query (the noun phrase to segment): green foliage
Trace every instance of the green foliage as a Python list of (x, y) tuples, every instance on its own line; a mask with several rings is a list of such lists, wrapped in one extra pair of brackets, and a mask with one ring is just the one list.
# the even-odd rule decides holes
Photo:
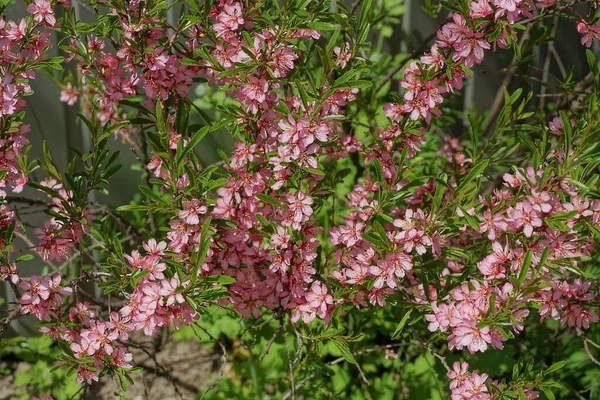
[(15, 360), (17, 364), (12, 364), (14, 369), (6, 368), (0, 372), (3, 376), (12, 376), (17, 395), (19, 399), (27, 400), (33, 395), (39, 396), (43, 393), (47, 393), (57, 400), (67, 400), (72, 398), (83, 388), (75, 382), (74, 377), (64, 368), (52, 369), (62, 352), (58, 347), (54, 346), (52, 340), (46, 336), (36, 336), (27, 338), (18, 337), (9, 339), (0, 339), (0, 359), (5, 360)]

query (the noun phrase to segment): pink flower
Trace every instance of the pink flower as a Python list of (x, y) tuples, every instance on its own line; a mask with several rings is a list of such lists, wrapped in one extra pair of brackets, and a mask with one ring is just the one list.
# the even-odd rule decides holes
[(313, 198), (301, 191), (297, 191), (294, 195), (290, 194), (286, 195), (286, 199), (289, 205), (289, 210), (287, 214), (291, 221), (290, 225), (292, 225), (295, 229), (299, 229), (301, 223), (305, 222), (309, 219), (313, 212), (311, 206), (313, 203)]
[(580, 21), (577, 25), (577, 30), (582, 36), (581, 40), (581, 44), (587, 47), (591, 47), (593, 40), (600, 39), (600, 27), (592, 24), (587, 24), (583, 21)]
[(170, 306), (176, 303), (181, 304), (185, 301), (182, 293), (179, 289), (181, 285), (176, 274), (174, 277), (169, 280), (163, 280), (161, 283), (162, 286), (159, 291), (159, 295), (166, 297), (166, 302), (164, 303), (166, 306)]
[(277, 228), (277, 233), (273, 234), (271, 237), (271, 243), (277, 247), (277, 248), (284, 249), (288, 248), (288, 244), (290, 240), (290, 236), (283, 227), (279, 226)]
[(385, 260), (377, 260), (377, 266), (370, 266), (369, 271), (372, 275), (377, 277), (373, 286), (378, 289), (382, 288), (384, 283), (389, 287), (393, 289), (397, 286), (396, 278), (402, 278), (405, 276), (406, 272), (412, 270), (412, 260), (406, 253), (391, 253), (386, 256)]
[(50, 0), (34, 0), (27, 8), (28, 12), (34, 15), (34, 20), (38, 23), (42, 24), (46, 24), (51, 27), (56, 24), (56, 20), (54, 16)]
[(231, 32), (238, 30), (244, 23), (244, 20), (242, 16), (242, 7), (240, 3), (234, 2), (225, 3), (223, 7), (223, 11), (215, 18), (217, 22), (213, 25), (213, 29), (216, 31), (217, 37), (221, 37), (225, 36)]
[(470, 3), (470, 17), (474, 19), (475, 18), (486, 18), (494, 12), (490, 5), (489, 0), (478, 0)]
[(449, 388), (453, 390), (461, 386), (464, 381), (469, 377), (468, 368), (469, 367), (468, 363), (456, 361), (453, 365), (452, 370), (447, 372), (447, 376), (451, 381)]
[(76, 379), (77, 383), (81, 383), (84, 381), (89, 385), (91, 385), (94, 381), (98, 381), (99, 377), (98, 373), (89, 369), (84, 365), (82, 364), (81, 363), (77, 370), (77, 377)]
[(266, 102), (267, 98), (267, 93), (269, 89), (269, 84), (267, 80), (253, 76), (249, 76), (248, 79), (249, 82), (242, 85), (237, 97), (247, 108), (250, 113), (255, 114), (259, 111), (259, 106), (265, 110), (267, 106)]
[(487, 41), (482, 33), (477, 33), (470, 31), (468, 31), (465, 38), (462, 39), (453, 46), (456, 51), (453, 56), (453, 61), (458, 61), (462, 60), (467, 67), (472, 67), (482, 62), (484, 58), (484, 50), (490, 49), (490, 45)]
[(91, 356), (99, 352), (104, 352), (109, 355), (111, 355), (113, 351), (114, 342), (120, 335), (114, 330), (109, 328), (108, 323), (100, 322), (88, 330), (88, 329), (83, 330), (81, 334), (82, 338), (87, 345), (87, 354)]
[(60, 93), (60, 101), (65, 102), (69, 105), (71, 106), (75, 104), (77, 102), (78, 98), (78, 91), (74, 88), (70, 82), (67, 82), (66, 86), (64, 87)]
[(5, 280), (8, 280), (14, 284), (19, 284), (20, 280), (20, 278), (17, 274), (16, 264), (14, 263), (10, 263), (10, 264), (0, 267), (0, 277)]
[(302, 318), (305, 323), (308, 323), (314, 319), (316, 314), (323, 319), (328, 319), (334, 302), (333, 297), (328, 292), (327, 286), (321, 282), (315, 281), (311, 286), (311, 290), (306, 295), (306, 299), (307, 303), (302, 305), (299, 309), (303, 312)]
[(541, 227), (544, 221), (541, 219), (540, 212), (534, 209), (531, 203), (525, 201), (523, 202), (519, 202), (515, 207), (507, 210), (513, 224), (516, 229), (522, 228), (526, 237), (529, 237), (533, 234), (534, 228)]
[(450, 325), (450, 319), (452, 316), (452, 308), (446, 304), (440, 302), (439, 307), (434, 301), (431, 304), (433, 314), (426, 314), (425, 319), (429, 322), (428, 329), (429, 331), (434, 332), (439, 329), (440, 331), (445, 332)]
[(128, 369), (133, 367), (132, 363), (133, 359), (133, 355), (127, 351), (126, 347), (119, 345), (115, 349), (112, 354), (112, 361), (111, 359), (112, 364), (118, 367), (124, 368)]
[(339, 46), (334, 47), (333, 51), (334, 53), (337, 57), (336, 65), (343, 69), (351, 59), (351, 52), (349, 51), (350, 45), (346, 42), (342, 50)]
[(494, 0), (493, 2), (495, 6), (499, 9), (504, 10), (508, 12), (514, 12), (523, 0)]
[(49, 299), (51, 293), (49, 283), (49, 277), (44, 275), (41, 279), (38, 275), (33, 275), (28, 282), (24, 280), (20, 282), (19, 286), (26, 291), (19, 299), (19, 302), (24, 305), (31, 304), (40, 304), (41, 302)]
[(208, 211), (206, 205), (200, 203), (200, 200), (194, 199), (190, 201), (184, 201), (183, 205), (183, 209), (178, 213), (178, 217), (186, 223), (190, 225), (198, 225), (200, 221), (199, 216), (204, 214)]
[(461, 324), (454, 328), (451, 335), (448, 337), (449, 343), (449, 348), (452, 349), (456, 348), (460, 350), (465, 347), (472, 354), (478, 351), (484, 352), (492, 341), (490, 333), (489, 327), (477, 328), (475, 320), (470, 322)]
[(157, 243), (156, 239), (152, 238), (145, 243), (143, 243), (143, 247), (146, 251), (148, 256), (160, 257), (165, 255), (164, 251), (167, 247), (167, 243), (163, 241)]

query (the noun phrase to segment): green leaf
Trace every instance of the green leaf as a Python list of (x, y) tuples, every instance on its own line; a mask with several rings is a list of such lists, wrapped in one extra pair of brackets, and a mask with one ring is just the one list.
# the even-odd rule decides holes
[(185, 59), (180, 59), (180, 64), (188, 66), (202, 66), (202, 65), (199, 61), (187, 58), (183, 58)]
[(406, 324), (409, 319), (413, 309), (409, 309), (404, 315), (393, 333), (391, 338), (394, 340), (399, 338)]
[(548, 399), (549, 400), (555, 400), (555, 396), (551, 390), (543, 387), (541, 388), (544, 394)]
[(367, 22), (368, 13), (372, 6), (372, 0), (364, 0), (361, 10), (359, 18), (359, 28), (362, 28)]
[(166, 201), (166, 200), (157, 194), (152, 191), (151, 189), (146, 186), (142, 185), (137, 186), (141, 192), (149, 198), (157, 202), (166, 205), (170, 204)]
[(463, 207), (459, 206), (459, 208), (463, 215), (462, 216), (467, 222), (471, 227), (473, 229), (478, 232), (480, 231), (480, 227), (479, 224), (475, 218), (467, 213), (467, 212)]
[(125, 205), (117, 207), (116, 211), (122, 212), (120, 211), (130, 211), (128, 212), (137, 211), (148, 211), (152, 208), (146, 205), (131, 204), (129, 205)]
[(339, 339), (335, 338), (331, 339), (335, 346), (340, 352), (343, 358), (347, 361), (351, 363), (356, 363), (356, 360), (354, 356), (351, 352), (347, 344), (343, 341)]
[(594, 85), (596, 89), (597, 90), (599, 82), (599, 72), (597, 62), (594, 54), (590, 49), (586, 49), (586, 56), (588, 64), (592, 73)]
[(563, 360), (564, 361), (560, 361), (553, 364), (544, 371), (545, 374), (549, 374), (558, 370), (562, 368), (566, 365), (567, 362)]
[(444, 7), (454, 11), (458, 12), (462, 14), (463, 12), (460, 8), (447, 1), (442, 0), (440, 3)]
[(202, 283), (215, 284), (228, 285), (232, 284), (236, 282), (236, 279), (230, 276), (224, 275), (214, 275), (203, 279)]
[(519, 287), (522, 285), (526, 278), (528, 272), (531, 266), (532, 258), (532, 253), (531, 249), (529, 249), (526, 254), (524, 258), (523, 266), (520, 272), (518, 277), (518, 281)]
[(260, 193), (255, 196), (258, 198), (265, 203), (266, 203), (274, 207), (283, 209), (287, 210), (288, 209), (287, 205), (284, 204), (280, 202), (274, 198), (265, 194)]
[(316, 21), (312, 21), (314, 22), (309, 22), (307, 25), (308, 28), (314, 29), (320, 31), (334, 31), (340, 28), (339, 27), (339, 26), (335, 24), (324, 22)]
[(476, 178), (487, 168), (490, 159), (485, 159), (480, 162), (472, 168), (468, 175), (463, 179), (462, 179), (460, 183), (456, 189), (456, 192), (460, 192), (462, 190), (471, 182)]
[(373, 82), (372, 81), (362, 80), (358, 80), (354, 81), (351, 81), (343, 83), (335, 87), (338, 88), (352, 88), (363, 89), (367, 89), (373, 86)]
[(180, 164), (181, 162), (188, 153), (193, 150), (193, 149), (210, 131), (210, 126), (205, 126), (195, 133), (186, 146), (177, 157), (177, 164)]
[(15, 262), (16, 263), (20, 262), (27, 261), (34, 259), (34, 256), (30, 254), (24, 254), (16, 259)]

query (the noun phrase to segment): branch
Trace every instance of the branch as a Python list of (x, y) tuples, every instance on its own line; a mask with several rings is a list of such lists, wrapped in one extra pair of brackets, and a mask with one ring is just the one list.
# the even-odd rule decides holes
[(219, 375), (216, 381), (214, 382), (206, 389), (201, 398), (203, 400), (207, 394), (209, 392), (216, 387), (216, 386), (223, 378), (228, 360), (228, 356), (226, 347), (222, 342), (217, 340), (213, 335), (197, 323), (197, 322), (191, 325), (192, 329), (199, 339), (199, 336), (194, 328), (194, 325), (200, 329), (213, 340), (218, 344), (221, 349), (222, 353), (222, 358), (223, 358), (221, 367), (219, 371)]
[[(418, 55), (424, 52), (428, 44), (436, 35), (438, 27), (435, 31), (426, 38), (423, 43), (419, 48), (409, 55), (403, 60), (386, 75), (379, 84), (375, 90), (373, 94), (377, 94), (389, 80), (391, 80), (396, 73), (406, 66), (410, 61), (415, 59)], [(446, 21), (439, 25), (443, 25)]]
[[(394, 343), (396, 344), (391, 344), (367, 349), (352, 353), (355, 356), (363, 355), (366, 354), (381, 350), (411, 345), (413, 343)], [(313, 372), (299, 382), (284, 393), (281, 399), (284, 400), (288, 399), (297, 390), (303, 386), (311, 379), (317, 375), (317, 372)], [(345, 357), (340, 357), (328, 363), (328, 365), (332, 366), (340, 363), (345, 361)]]

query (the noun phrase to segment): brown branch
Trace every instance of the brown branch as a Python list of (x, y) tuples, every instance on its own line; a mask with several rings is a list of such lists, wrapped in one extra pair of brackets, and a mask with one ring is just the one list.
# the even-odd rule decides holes
[[(504, 88), (508, 87), (511, 84), (512, 80), (518, 69), (518, 65), (511, 65), (516, 62), (517, 58), (515, 53), (508, 69), (505, 68), (506, 74), (496, 93), (489, 115), (483, 130), (486, 136), (489, 136), (489, 132), (494, 124), (496, 116), (500, 111), (504, 97)], [(522, 45), (529, 37), (531, 29), (529, 26), (519, 41), (518, 47)]]
[(10, 203), (21, 203), (31, 205), (45, 206), (48, 207), (54, 206), (54, 204), (48, 201), (37, 199), (28, 198), (23, 196), (7, 196), (5, 199)]
[(598, 345), (583, 335), (583, 333), (579, 330), (577, 330), (582, 339), (584, 347), (585, 352), (593, 363), (599, 366), (600, 366), (600, 361), (593, 356), (589, 347), (588, 342), (593, 343), (595, 347), (600, 348), (600, 345)]
[(0, 334), (3, 333), (10, 323), (13, 320), (19, 316), (20, 316), (21, 307), (19, 304), (18, 306), (11, 310), (8, 315), (4, 318), (0, 320)]
[[(414, 343), (396, 343), (394, 344), (385, 345), (371, 348), (352, 353), (355, 356), (363, 355), (366, 354), (385, 349), (389, 349), (404, 346), (408, 346)], [(282, 395), (281, 399), (284, 400), (288, 399), (295, 391), (299, 389), (303, 386), (311, 379), (317, 375), (317, 372), (313, 372), (299, 382), (294, 386), (289, 389)], [(338, 364), (345, 361), (345, 357), (340, 357), (326, 364), (332, 366)]]
[(218, 383), (222, 380), (224, 375), (226, 366), (227, 366), (228, 358), (227, 350), (225, 346), (222, 342), (217, 340), (213, 335), (200, 325), (196, 322), (191, 326), (193, 330), (197, 337), (199, 337), (194, 328), (194, 325), (200, 329), (213, 340), (218, 344), (221, 349), (222, 353), (222, 363), (217, 380), (210, 385), (202, 395), (201, 400), (203, 400), (207, 394), (209, 392), (216, 387)]
[(280, 324), (278, 328), (277, 328), (272, 336), (269, 340), (264, 350), (260, 356), (259, 357), (259, 361), (263, 361), (264, 358), (268, 353), (272, 345), (278, 336), (282, 328), (283, 325), (280, 321)]
[[(389, 80), (393, 79), (394, 75), (407, 65), (410, 61), (415, 59), (418, 55), (424, 52), (428, 44), (436, 35), (438, 28), (426, 38), (421, 46), (416, 50), (405, 58), (384, 77), (375, 90), (373, 94), (377, 94)], [(444, 21), (440, 26), (444, 24), (447, 21)]]

